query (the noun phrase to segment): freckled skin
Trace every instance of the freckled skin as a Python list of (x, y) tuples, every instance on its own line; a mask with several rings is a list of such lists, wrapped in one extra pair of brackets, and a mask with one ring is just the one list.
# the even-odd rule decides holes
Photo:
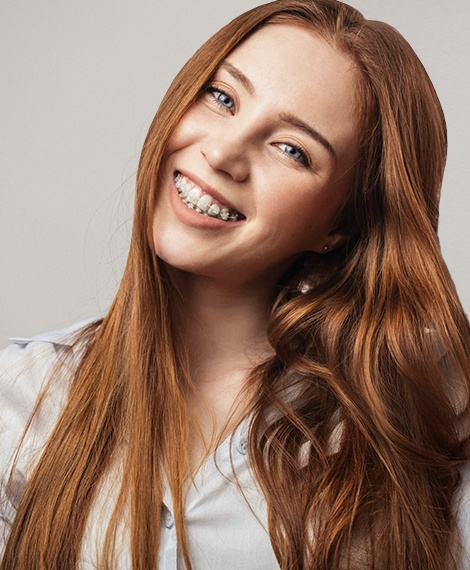
[[(356, 153), (359, 127), (354, 110), (356, 71), (349, 60), (311, 32), (291, 25), (272, 25), (263, 28), (250, 37), (228, 56), (227, 61), (243, 73), (253, 85), (253, 94), (223, 66), (216, 72), (210, 90), (203, 94), (182, 119), (170, 141), (167, 151), (154, 216), (154, 245), (156, 254), (173, 266), (196, 275), (231, 280), (241, 285), (251, 282), (276, 280), (303, 251), (322, 251), (325, 244), (331, 251), (346, 238), (335, 224), (335, 219), (345, 199)], [(170, 202), (174, 171), (187, 169), (215, 189), (247, 217), (242, 223), (213, 228), (202, 228), (177, 216)], [(325, 147), (299, 128), (280, 119), (281, 114), (294, 115), (323, 135), (336, 151), (336, 161)]]

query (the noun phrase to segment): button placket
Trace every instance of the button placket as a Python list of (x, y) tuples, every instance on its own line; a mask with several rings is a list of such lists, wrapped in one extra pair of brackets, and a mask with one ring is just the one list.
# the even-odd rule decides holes
[(172, 529), (174, 525), (174, 520), (173, 516), (169, 510), (167, 508), (166, 511), (164, 515), (164, 524), (167, 529)]
[(159, 557), (159, 568), (164, 568), (170, 570), (177, 570), (179, 567), (178, 550), (176, 532), (173, 513), (164, 503), (163, 505), (161, 522), (162, 520), (162, 536)]
[(248, 441), (246, 437), (241, 437), (237, 445), (237, 449), (240, 454), (245, 455), (247, 454), (248, 448)]

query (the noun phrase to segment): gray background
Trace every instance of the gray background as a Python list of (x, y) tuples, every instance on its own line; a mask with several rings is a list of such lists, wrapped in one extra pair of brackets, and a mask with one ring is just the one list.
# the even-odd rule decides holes
[[(5, 345), (9, 336), (23, 336), (53, 329), (105, 311), (115, 292), (126, 257), (130, 229), (135, 173), (140, 149), (148, 127), (161, 98), (174, 75), (200, 44), (231, 18), (261, 2), (244, 0), (234, 2), (182, 0), (83, 0), (77, 1), (49, 0), (2, 0), (0, 11), (0, 61), (1, 71), (0, 120), (0, 254), (0, 345)], [(392, 0), (351, 0), (369, 18), (383, 20), (395, 26), (406, 37), (424, 63), (435, 85), (448, 120), (450, 147), (442, 201), (440, 233), (442, 249), (467, 313), (470, 309), (470, 258), (467, 252), (470, 241), (470, 197), (467, 187), (470, 176), (470, 109), (468, 92), (470, 88), (470, 46), (467, 24), (470, 17), (469, 0)]]

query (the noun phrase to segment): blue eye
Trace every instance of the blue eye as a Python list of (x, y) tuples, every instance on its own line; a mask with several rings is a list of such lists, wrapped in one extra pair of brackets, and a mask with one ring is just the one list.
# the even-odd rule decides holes
[(214, 101), (217, 105), (230, 111), (233, 111), (235, 106), (233, 99), (219, 88), (214, 86), (208, 86), (207, 91), (211, 96)]
[(292, 145), (285, 143), (278, 143), (277, 146), (286, 154), (291, 158), (307, 166), (309, 162), (304, 152), (298, 148)]

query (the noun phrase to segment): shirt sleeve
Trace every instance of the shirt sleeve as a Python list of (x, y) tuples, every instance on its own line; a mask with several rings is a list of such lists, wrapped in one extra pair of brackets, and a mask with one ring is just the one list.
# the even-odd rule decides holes
[(24, 439), (25, 430), (40, 394), (45, 385), (61, 351), (71, 350), (49, 342), (39, 341), (15, 343), (0, 352), (0, 559), (16, 512), (16, 509), (27, 480), (27, 474), (34, 465), (45, 442), (58, 416), (62, 393), (57, 393), (54, 398), (46, 397), (40, 411), (31, 423)]
[(470, 462), (467, 462), (461, 469), (461, 482), (456, 494), (454, 501), (456, 517), (458, 526), (460, 543), (458, 551), (459, 570), (465, 570), (470, 568)]

